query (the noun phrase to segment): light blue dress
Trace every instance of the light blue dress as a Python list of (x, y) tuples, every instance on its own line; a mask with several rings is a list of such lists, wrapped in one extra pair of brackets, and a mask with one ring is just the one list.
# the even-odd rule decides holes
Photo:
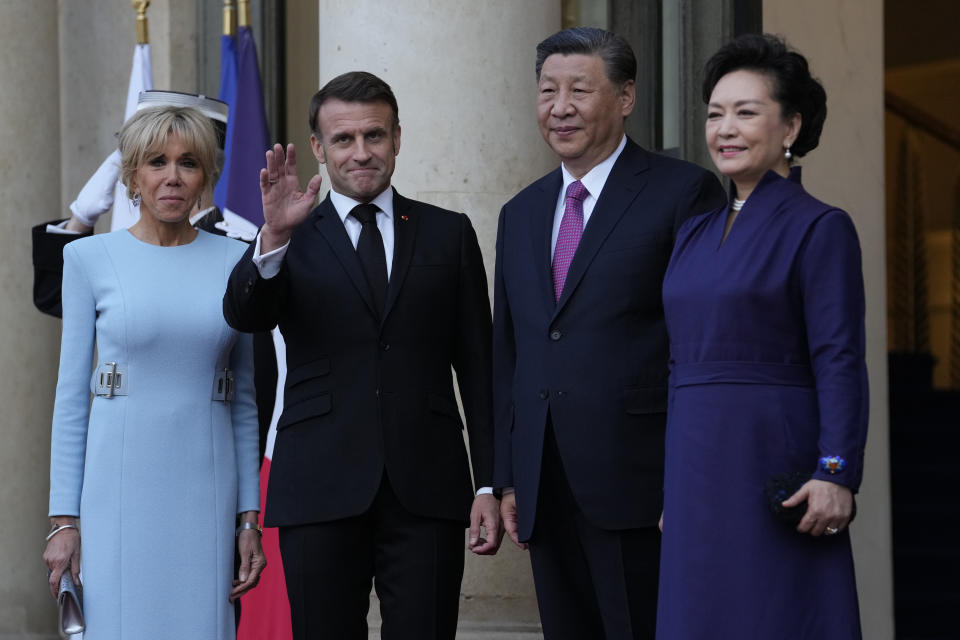
[[(257, 419), (254, 397), (251, 338), (227, 327), (222, 314), (222, 297), (229, 274), (246, 247), (240, 242), (201, 231), (193, 242), (179, 247), (150, 246), (124, 230), (73, 241), (64, 250), (62, 347), (52, 432), (50, 515), (80, 515), (82, 533), (82, 563), (87, 640), (232, 639), (235, 635), (233, 606), (227, 602), (233, 575), (235, 514), (259, 509)], [(127, 395), (91, 397), (98, 365), (115, 361), (125, 372), (120, 385)], [(217, 372), (229, 367), (235, 375), (235, 393), (230, 403), (212, 399)]]

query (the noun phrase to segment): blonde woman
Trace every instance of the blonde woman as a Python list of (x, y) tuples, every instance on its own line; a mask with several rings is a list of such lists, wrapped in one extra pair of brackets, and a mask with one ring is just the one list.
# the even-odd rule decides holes
[[(141, 219), (129, 229), (78, 240), (64, 249), (62, 348), (52, 435), (50, 511), (52, 530), (44, 556), (55, 596), (62, 572), (83, 570), (87, 640), (171, 638), (205, 640), (234, 638), (233, 600), (255, 585), (265, 564), (256, 523), (259, 509), (256, 406), (253, 397), (251, 340), (226, 326), (220, 301), (229, 274), (246, 245), (192, 228), (188, 216), (215, 173), (216, 136), (209, 119), (191, 107), (160, 107), (141, 110), (120, 130), (121, 176), (131, 198), (141, 203)], [(234, 536), (242, 557), (238, 580), (233, 578)], [(91, 380), (90, 365), (95, 352), (97, 359)]]

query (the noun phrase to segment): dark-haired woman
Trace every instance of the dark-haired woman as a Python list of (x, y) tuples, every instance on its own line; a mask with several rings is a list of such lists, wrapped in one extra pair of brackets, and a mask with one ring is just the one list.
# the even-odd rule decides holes
[[(811, 76), (805, 59), (772, 36), (749, 35), (722, 47), (707, 64), (703, 95), (708, 107), (706, 138), (715, 166), (732, 181), (729, 205), (687, 221), (679, 232), (662, 291), (673, 359), (668, 420), (658, 634), (659, 640), (860, 638), (860, 626), (848, 526), (861, 475), (867, 423), (867, 383), (864, 356), (864, 299), (859, 242), (848, 214), (811, 196), (803, 189), (794, 160), (816, 147), (826, 114), (826, 93)], [(810, 478), (784, 503), (787, 508), (805, 502), (809, 506), (799, 525), (788, 525), (774, 517), (764, 493), (767, 479), (788, 472)]]

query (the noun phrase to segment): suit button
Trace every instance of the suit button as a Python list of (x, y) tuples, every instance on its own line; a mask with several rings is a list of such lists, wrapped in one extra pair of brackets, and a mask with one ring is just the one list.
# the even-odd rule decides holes
[(566, 394), (566, 392), (561, 390), (562, 391), (556, 391), (555, 394), (558, 397), (564, 397)]
[(390, 345), (387, 343), (381, 343), (381, 347), (383, 351), (389, 351), (390, 349)]
[(550, 332), (549, 336), (551, 340), (556, 341), (560, 340), (563, 334), (562, 333), (559, 329), (554, 329)]
[(548, 391), (541, 389), (538, 394), (540, 399), (547, 399), (549, 395)]

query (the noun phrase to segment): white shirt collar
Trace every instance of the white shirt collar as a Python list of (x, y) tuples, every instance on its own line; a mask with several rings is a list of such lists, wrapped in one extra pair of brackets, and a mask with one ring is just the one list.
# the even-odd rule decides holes
[[(362, 203), (347, 196), (340, 194), (331, 188), (330, 193), (331, 201), (342, 221), (345, 221), (351, 210), (356, 206)], [(392, 220), (393, 214), (393, 189), (389, 186), (370, 202), (379, 207), (381, 211), (385, 214), (388, 220)]]
[[(626, 141), (626, 135), (624, 135), (616, 149), (606, 158), (595, 166), (585, 175), (580, 180), (589, 193), (594, 199), (598, 198), (617, 159), (625, 147)], [(571, 183), (577, 180), (568, 170), (565, 165), (561, 164), (561, 168), (563, 180), (561, 192), (561, 198), (566, 192), (566, 190)]]

